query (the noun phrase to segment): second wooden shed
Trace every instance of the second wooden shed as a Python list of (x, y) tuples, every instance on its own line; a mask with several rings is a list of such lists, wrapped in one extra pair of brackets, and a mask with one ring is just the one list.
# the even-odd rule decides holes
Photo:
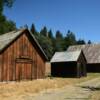
[(67, 52), (67, 51), (65, 52), (56, 52), (51, 60), (51, 75), (57, 77), (79, 77), (86, 76), (86, 72), (87, 74), (86, 69), (86, 60), (84, 55), (82, 51)]
[(66, 50), (69, 51), (73, 51), (82, 50), (84, 54), (87, 61), (86, 68), (87, 66), (87, 72), (92, 72), (96, 73), (99, 72), (100, 74), (100, 44), (87, 44), (85, 45), (75, 45), (71, 46)]

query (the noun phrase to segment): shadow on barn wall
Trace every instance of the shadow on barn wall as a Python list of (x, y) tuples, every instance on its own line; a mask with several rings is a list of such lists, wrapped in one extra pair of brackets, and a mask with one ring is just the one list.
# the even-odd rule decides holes
[[(71, 78), (75, 77), (80, 78), (78, 77), (87, 76), (84, 74), (86, 74), (82, 68), (82, 65), (81, 68), (80, 66), (78, 70), (77, 63), (78, 62), (60, 62), (58, 63), (51, 63), (51, 76), (56, 77), (66, 77)], [(84, 67), (83, 66), (83, 68), (84, 68)]]
[(87, 64), (87, 72), (92, 73), (100, 73), (100, 64), (98, 63), (96, 64)]

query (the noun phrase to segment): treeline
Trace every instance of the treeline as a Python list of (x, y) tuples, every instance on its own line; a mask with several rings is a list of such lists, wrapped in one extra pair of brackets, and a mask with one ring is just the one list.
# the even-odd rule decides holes
[[(82, 44), (86, 44), (85, 40), (82, 39), (76, 40), (76, 37), (74, 33), (69, 30), (68, 31), (64, 37), (63, 35), (58, 29), (56, 32), (54, 37), (54, 34), (51, 29), (49, 31), (45, 25), (43, 28), (39, 31), (41, 32), (37, 32), (37, 31), (34, 24), (32, 24), (30, 29), (31, 31), (34, 35), (42, 47), (44, 51), (47, 55), (50, 60), (51, 58), (56, 51), (62, 51), (67, 50), (67, 48), (71, 45)], [(91, 44), (91, 42), (89, 39), (88, 44)]]
[[(62, 36), (64, 35), (58, 30), (56, 31), (55, 36), (51, 29), (49, 31), (46, 26), (42, 28), (40, 32), (37, 31), (34, 24), (32, 24), (30, 29), (31, 31), (34, 35), (40, 44), (44, 51), (50, 60), (52, 56), (56, 51), (63, 51), (67, 49), (68, 47), (68, 46), (72, 45), (81, 44), (86, 44), (85, 40), (82, 39), (76, 40), (76, 37), (74, 33), (69, 30), (68, 31), (66, 34), (66, 36)], [(15, 30), (16, 28), (17, 30), (16, 25), (13, 21), (7, 19), (5, 15), (3, 14), (4, 8), (4, 7), (8, 7), (8, 8), (12, 7), (14, 0), (0, 0), (0, 34), (2, 34)], [(89, 39), (88, 44), (91, 44), (91, 42)], [(28, 28), (28, 27), (26, 24), (24, 27)]]

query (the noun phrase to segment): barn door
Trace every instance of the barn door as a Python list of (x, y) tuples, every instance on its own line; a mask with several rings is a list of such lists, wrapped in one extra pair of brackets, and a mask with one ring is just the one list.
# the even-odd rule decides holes
[(20, 78), (21, 80), (30, 79), (32, 78), (32, 71), (31, 73), (32, 69), (32, 64), (30, 63), (20, 63), (21, 68), (20, 71), (21, 69), (20, 74)]
[(15, 80), (20, 80), (21, 68), (20, 64), (18, 63), (16, 63), (16, 67), (15, 72), (16, 70), (15, 75)]
[(32, 67), (33, 69), (32, 65), (33, 65), (31, 61), (21, 60), (23, 59), (20, 60), (16, 62), (15, 75), (15, 79), (20, 81), (21, 80), (25, 80), (32, 79), (32, 74), (35, 74), (33, 73), (32, 72)]

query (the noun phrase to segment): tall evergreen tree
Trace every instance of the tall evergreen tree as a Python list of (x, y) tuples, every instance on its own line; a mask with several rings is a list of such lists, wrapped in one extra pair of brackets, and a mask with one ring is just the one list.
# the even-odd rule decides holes
[(14, 0), (0, 0), (0, 34), (2, 34), (16, 29), (16, 24), (12, 21), (11, 20), (7, 20), (5, 16), (3, 15), (3, 11), (5, 6), (10, 7), (12, 6)]
[[(67, 35), (66, 33), (65, 39), (69, 41), (67, 42), (71, 42), (70, 43), (76, 41), (75, 34), (69, 30), (68, 29)], [(73, 44), (74, 43), (72, 43), (72, 44)]]
[(77, 42), (77, 44), (81, 44), (79, 45), (83, 44), (86, 44), (84, 40), (83, 39), (79, 39)]
[(37, 32), (34, 24), (32, 22), (31, 28), (32, 29), (30, 29), (33, 34), (36, 35), (37, 35)]
[(71, 32), (67, 34), (67, 38), (69, 39), (72, 44), (76, 43), (76, 38), (74, 33), (72, 32)]
[(88, 40), (88, 44), (92, 44), (91, 40)]
[(67, 34), (72, 33), (70, 32), (72, 31), (68, 30)]
[(76, 43), (76, 38), (74, 33), (70, 31), (68, 31), (66, 35), (65, 40), (66, 47), (70, 46), (71, 45), (75, 45)]
[(59, 30), (57, 31), (56, 32), (56, 38), (60, 38), (59, 39), (63, 38), (62, 34)]
[(48, 37), (51, 39), (53, 39), (53, 34), (51, 28), (48, 32)]
[(3, 26), (4, 32), (9, 32), (15, 30), (16, 30), (16, 25), (13, 21), (9, 20), (10, 21), (6, 20), (4, 24), (4, 28)]
[(55, 46), (54, 49), (55, 47), (55, 51), (62, 51), (63, 49), (63, 43), (64, 43), (63, 39), (64, 41), (62, 33), (58, 30), (59, 31), (56, 31)]
[(44, 26), (42, 30), (41, 28), (40, 35), (43, 36), (48, 37), (48, 32), (46, 26), (45, 27)]
[(14, 1), (15, 0), (0, 0), (0, 15), (4, 14), (3, 13), (3, 12), (5, 6), (10, 7), (12, 7), (12, 5)]
[(48, 37), (43, 36), (39, 35), (38, 38), (38, 40), (41, 46), (48, 57), (49, 59), (50, 60), (52, 56), (53, 51), (52, 42), (50, 38)]

